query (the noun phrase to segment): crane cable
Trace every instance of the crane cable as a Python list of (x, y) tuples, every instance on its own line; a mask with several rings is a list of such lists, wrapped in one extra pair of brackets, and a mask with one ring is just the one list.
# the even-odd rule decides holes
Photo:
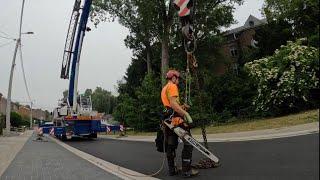
[[(188, 105), (192, 105), (191, 98), (191, 83), (192, 79), (190, 71), (190, 65), (195, 76), (196, 89), (197, 87), (198, 91), (200, 91), (200, 87), (198, 73), (196, 69), (198, 66), (197, 60), (196, 59), (194, 53), (197, 47), (196, 41), (196, 37), (194, 34), (193, 23), (192, 19), (195, 14), (195, 10), (196, 0), (193, 0), (192, 3), (193, 10), (192, 8), (189, 18), (187, 20), (185, 27), (182, 28), (182, 32), (184, 33), (184, 45), (185, 51), (187, 55), (186, 69), (185, 90), (185, 103)], [(199, 161), (194, 167), (200, 169), (204, 169), (221, 166), (220, 165), (222, 164), (218, 164), (214, 163), (211, 159), (205, 158)], [(203, 119), (202, 121), (201, 132), (202, 132), (203, 142), (206, 148), (208, 148), (207, 137), (205, 128)], [(204, 103), (203, 102), (202, 96), (200, 94), (200, 104)], [(201, 106), (200, 111), (202, 114), (202, 105), (199, 106)], [(191, 34), (185, 34), (189, 32), (191, 32)], [(190, 29), (187, 32), (186, 29)]]
[[(191, 98), (191, 87), (192, 77), (190, 71), (190, 65), (191, 63), (192, 67), (193, 70), (198, 67), (198, 64), (194, 55), (194, 53), (197, 47), (196, 41), (196, 37), (194, 34), (193, 22), (193, 18), (195, 14), (195, 10), (196, 0), (193, 0), (192, 3), (191, 7), (192, 7), (189, 17), (185, 19), (185, 25), (186, 26), (182, 27), (182, 31), (184, 34), (184, 49), (187, 55), (186, 62), (186, 69), (185, 88), (185, 97), (184, 102), (189, 105), (192, 105)], [(190, 33), (191, 31), (191, 34), (186, 34), (187, 32)], [(185, 30), (187, 29), (188, 31)]]

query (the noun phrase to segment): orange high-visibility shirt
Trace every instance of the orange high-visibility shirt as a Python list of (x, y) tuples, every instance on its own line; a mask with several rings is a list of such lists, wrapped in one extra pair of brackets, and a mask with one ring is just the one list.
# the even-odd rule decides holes
[(171, 107), (169, 99), (169, 97), (177, 97), (178, 105), (179, 103), (179, 93), (177, 85), (171, 82), (168, 82), (163, 88), (161, 92), (161, 98), (162, 102), (165, 107)]

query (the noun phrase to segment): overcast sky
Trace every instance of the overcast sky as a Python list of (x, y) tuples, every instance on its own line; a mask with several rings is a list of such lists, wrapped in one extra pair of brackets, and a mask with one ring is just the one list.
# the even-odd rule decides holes
[[(22, 32), (33, 31), (35, 35), (23, 35), (22, 41), (23, 47), (22, 47), (24, 62), (24, 66), (29, 87), (30, 93), (35, 102), (35, 107), (51, 110), (57, 105), (57, 100), (62, 97), (62, 92), (68, 88), (68, 81), (60, 79), (60, 75), (63, 51), (69, 20), (73, 6), (74, 0), (26, 0)], [(88, 24), (93, 30), (86, 34), (83, 45), (80, 64), (79, 89), (81, 94), (87, 88), (95, 89), (95, 87), (99, 86), (112, 92), (116, 92), (115, 88), (118, 80), (122, 78), (131, 60), (131, 51), (125, 47), (123, 41), (128, 33), (127, 29), (115, 22), (113, 23), (102, 23), (95, 29), (91, 23)], [(1, 37), (6, 36), (17, 37), (20, 12), (22, 0), (0, 0), (0, 92), (6, 97), (7, 93), (10, 69), (14, 50), (15, 42)], [(262, 18), (261, 11), (263, 0), (245, 0), (246, 2), (241, 6), (236, 8), (234, 15), (239, 24), (232, 25), (230, 28), (242, 26), (250, 14), (258, 18)], [(20, 59), (17, 58), (13, 81), (12, 100), (20, 102), (23, 104), (28, 100), (23, 81)]]

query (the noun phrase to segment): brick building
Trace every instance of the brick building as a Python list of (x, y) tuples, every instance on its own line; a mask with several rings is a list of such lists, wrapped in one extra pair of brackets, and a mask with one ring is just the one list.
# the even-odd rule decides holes
[(232, 68), (236, 73), (237, 71), (240, 58), (245, 49), (251, 47), (255, 48), (258, 42), (254, 40), (255, 34), (257, 29), (261, 28), (261, 26), (266, 24), (267, 23), (266, 19), (259, 19), (251, 15), (250, 15), (243, 26), (233, 29), (227, 31), (223, 33), (223, 35), (226, 41), (222, 47), (224, 56), (225, 56), (228, 62), (230, 62)]
[[(30, 107), (28, 106), (19, 105), (19, 104), (12, 102), (11, 105), (11, 111), (16, 112), (22, 116), (25, 117), (30, 117)], [(34, 119), (38, 119), (41, 120), (41, 119), (45, 120), (49, 120), (50, 118), (50, 114), (47, 112), (41, 109), (31, 109), (33, 110), (32, 113)], [(6, 115), (6, 107), (7, 99), (3, 97), (3, 96), (0, 92), (0, 114)]]
[[(0, 92), (0, 114), (4, 114), (5, 116), (6, 112), (7, 99), (3, 97), (3, 96)], [(17, 112), (19, 109), (19, 105), (16, 103), (12, 102), (11, 105), (11, 110)]]

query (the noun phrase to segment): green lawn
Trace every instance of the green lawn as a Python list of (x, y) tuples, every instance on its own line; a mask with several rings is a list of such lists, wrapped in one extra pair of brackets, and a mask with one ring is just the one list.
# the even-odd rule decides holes
[[(302, 112), (297, 114), (293, 114), (285, 116), (273, 118), (262, 119), (246, 120), (236, 121), (234, 122), (217, 125), (213, 125), (206, 128), (207, 134), (224, 133), (234, 132), (247, 131), (278, 128), (292, 126), (302, 124), (315, 122), (319, 121), (319, 110), (309, 110), (311, 111)], [(134, 135), (139, 136), (154, 136), (157, 134), (154, 132), (137, 132), (129, 131), (128, 130), (127, 135), (132, 136)], [(201, 134), (201, 130), (200, 128), (196, 128), (192, 130), (192, 134)]]

